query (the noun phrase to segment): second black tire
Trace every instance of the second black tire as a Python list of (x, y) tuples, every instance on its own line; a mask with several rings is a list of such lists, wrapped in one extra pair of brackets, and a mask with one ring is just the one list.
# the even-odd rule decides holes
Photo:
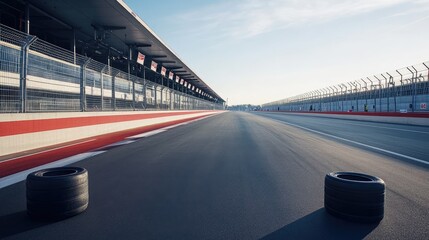
[(86, 210), (89, 201), (88, 184), (88, 173), (86, 169), (77, 167), (64, 167), (60, 168), (56, 168), (46, 169), (34, 172), (28, 175), (26, 183), (27, 189), (27, 212), (30, 217), (42, 220), (59, 220), (76, 215)]
[(361, 173), (347, 172), (333, 172), (325, 175), (325, 191), (324, 204), (327, 212), (335, 216), (345, 219), (358, 222), (378, 222), (382, 220), (384, 216), (385, 184), (383, 180), (377, 177)]

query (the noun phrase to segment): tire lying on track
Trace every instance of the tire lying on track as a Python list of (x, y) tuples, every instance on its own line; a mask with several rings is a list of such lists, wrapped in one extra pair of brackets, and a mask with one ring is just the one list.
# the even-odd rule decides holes
[(383, 180), (377, 177), (361, 173), (345, 172), (333, 172), (325, 175), (325, 190), (324, 205), (327, 212), (335, 216), (345, 219), (357, 222), (378, 222), (382, 220), (384, 216), (385, 184)]
[(27, 213), (31, 218), (43, 220), (58, 220), (74, 216), (86, 210), (88, 205), (89, 198), (88, 187), (88, 173), (86, 169), (77, 167), (62, 167), (60, 168), (54, 168), (46, 169), (34, 172), (28, 175), (26, 182), (27, 206)]

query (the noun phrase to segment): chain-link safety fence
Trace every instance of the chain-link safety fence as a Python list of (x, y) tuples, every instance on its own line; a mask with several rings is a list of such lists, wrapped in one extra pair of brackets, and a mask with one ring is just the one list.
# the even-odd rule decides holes
[(262, 105), (262, 110), (275, 111), (307, 111), (330, 112), (428, 112), (429, 92), (429, 61), (400, 69), (383, 73), (353, 81), (331, 86), (321, 89), (308, 92), (303, 94)]
[(119, 70), (94, 60), (74, 53), (32, 36), (0, 24), (0, 113), (27, 112), (79, 111), (150, 110), (187, 110), (210, 109), (223, 109), (223, 103), (217, 103), (193, 96), (181, 91), (164, 86)]

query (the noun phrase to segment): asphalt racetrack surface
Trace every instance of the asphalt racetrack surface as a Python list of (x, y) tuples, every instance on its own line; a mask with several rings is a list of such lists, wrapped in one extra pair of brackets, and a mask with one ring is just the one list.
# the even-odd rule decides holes
[[(88, 209), (80, 215), (58, 222), (39, 222), (30, 220), (26, 215), (25, 181), (0, 189), (0, 239), (224, 239), (429, 239), (429, 166), (425, 162), (429, 161), (429, 127), (423, 127), (363, 122), (315, 117), (292, 116), (280, 113), (253, 113), (228, 112), (172, 129), (110, 150), (72, 165), (88, 168), (90, 201)], [(323, 207), (324, 187), (324, 176), (332, 171), (350, 171), (361, 172), (381, 177), (386, 183), (385, 218), (378, 224), (365, 224), (353, 223), (336, 218), (326, 213)]]

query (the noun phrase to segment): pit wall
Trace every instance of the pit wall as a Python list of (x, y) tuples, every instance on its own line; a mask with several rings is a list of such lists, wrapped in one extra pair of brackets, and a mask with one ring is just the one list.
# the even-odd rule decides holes
[(38, 149), (48, 148), (69, 143), (74, 143), (79, 140), (96, 141), (98, 137), (125, 132), (129, 134), (137, 134), (160, 127), (166, 126), (218, 113), (220, 111), (150, 111), (146, 112), (95, 112), (51, 113), (8, 114), (0, 114), (0, 162), (16, 155), (24, 155), (28, 152), (32, 152)]
[(429, 113), (376, 113), (348, 112), (296, 112), (278, 111), (274, 111), (293, 115), (308, 116), (322, 117), (329, 118), (346, 119), (362, 121), (379, 122), (386, 123), (403, 124), (412, 125), (429, 126)]

